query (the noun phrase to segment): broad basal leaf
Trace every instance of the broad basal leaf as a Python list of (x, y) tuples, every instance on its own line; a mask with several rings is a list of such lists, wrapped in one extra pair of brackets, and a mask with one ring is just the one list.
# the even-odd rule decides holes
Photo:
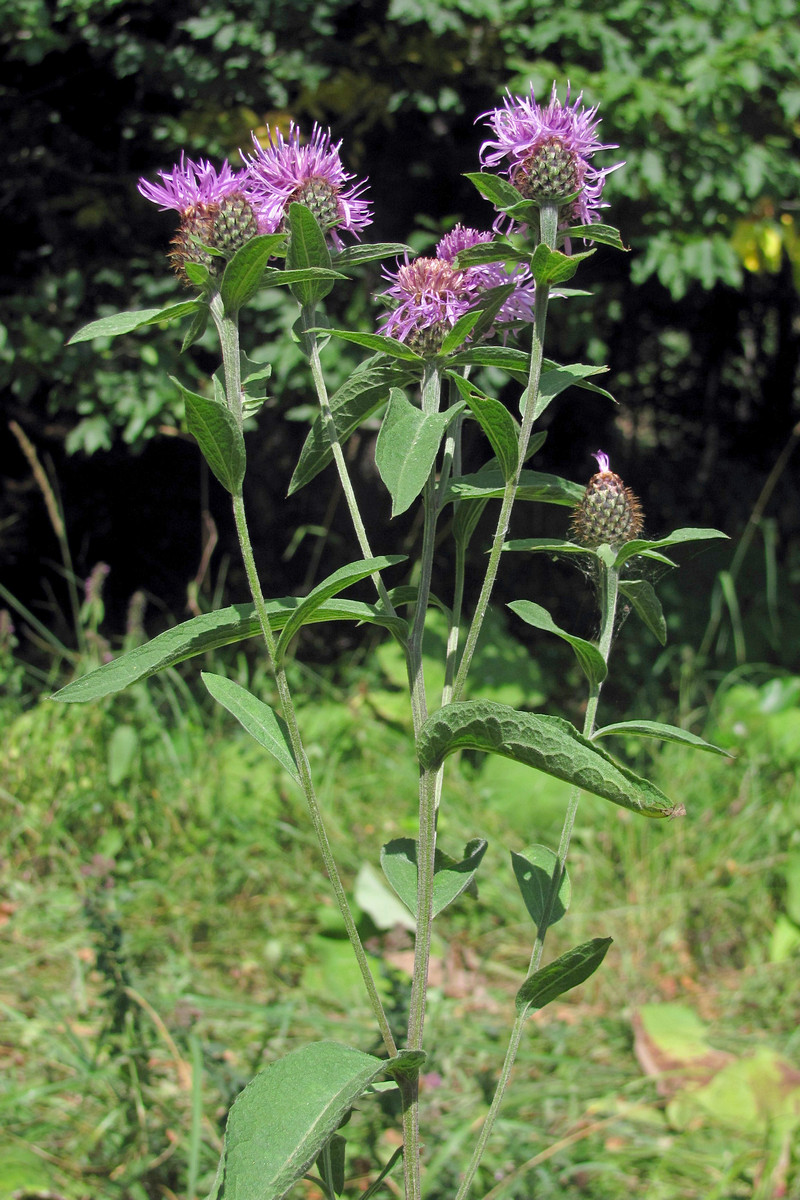
[(309, 1168), (359, 1097), (386, 1067), (385, 1062), (361, 1051), (332, 1041), (320, 1041), (297, 1049), (260, 1072), (236, 1099), (228, 1115), (220, 1170), (209, 1200), (281, 1200)]

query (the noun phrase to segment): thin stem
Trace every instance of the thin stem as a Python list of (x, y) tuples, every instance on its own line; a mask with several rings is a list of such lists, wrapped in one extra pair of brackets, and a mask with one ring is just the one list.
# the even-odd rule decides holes
[[(513, 477), (506, 482), (496, 529), (482, 588), (465, 644), (453, 692), (453, 700), (457, 702), (461, 697), (495, 582), (512, 509), (528, 448), (533, 423), (541, 413), (539, 394), (545, 331), (550, 288), (548, 283), (536, 284), (531, 354), (522, 420), (518, 442), (517, 466)], [(557, 227), (557, 205), (546, 204), (539, 209), (542, 241), (555, 250)]]
[[(516, 1015), (502, 1069), (491, 1104), (465, 1175), (454, 1200), (465, 1200), (489, 1140), (503, 1101), (520, 1044), (528, 1013), (524, 1009)], [(546, 934), (551, 922), (553, 909), (566, 868), (567, 857), (581, 792), (580, 788), (573, 788), (570, 793), (554, 867), (532, 951), (527, 976), (537, 971), (541, 962)], [(618, 597), (619, 571), (603, 559), (598, 558), (600, 617), (600, 634), (598, 648), (607, 665), (609, 657)], [(602, 682), (593, 680), (590, 684), (590, 689), (583, 729), (584, 736), (589, 738), (593, 735)]]

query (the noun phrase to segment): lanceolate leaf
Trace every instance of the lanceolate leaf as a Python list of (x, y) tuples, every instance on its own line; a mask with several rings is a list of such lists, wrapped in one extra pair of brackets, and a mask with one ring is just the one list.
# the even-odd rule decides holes
[(596, 938), (570, 950), (527, 978), (517, 993), (516, 1006), (518, 1013), (526, 1015), (539, 1009), (586, 980), (595, 972), (602, 962), (612, 942), (612, 938)]
[(394, 555), (356, 561), (339, 569), (318, 585), (301, 601), (288, 617), (276, 646), (276, 654), (279, 662), (285, 653), (289, 643), (302, 626), (312, 621), (317, 610), (329, 599), (353, 584), (388, 567), (404, 561), (406, 556)]
[(79, 330), (68, 340), (67, 345), (71, 345), (101, 337), (115, 337), (145, 326), (163, 321), (170, 321), (195, 313), (205, 306), (203, 300), (191, 300), (164, 307), (118, 313), (90, 322)]
[(728, 751), (705, 741), (696, 735), (679, 727), (647, 720), (630, 720), (599, 728), (593, 735), (594, 739), (612, 735), (646, 737), (685, 744), (697, 749), (724, 756), (730, 756)]
[(246, 456), (243, 435), (234, 417), (223, 403), (189, 391), (176, 381), (185, 402), (188, 429), (196, 439), (209, 466), (220, 483), (233, 495), (240, 495), (246, 467)]
[(643, 815), (659, 818), (681, 815), (683, 808), (673, 805), (657, 787), (620, 764), (583, 736), (568, 722), (560, 718), (518, 711), (508, 706), (485, 700), (451, 703), (433, 714), (423, 725), (418, 740), (418, 757), (423, 768), (436, 769), (448, 755), (462, 749), (472, 749), (500, 755), (528, 765)]
[(299, 772), (290, 743), (289, 735), (285, 722), (266, 704), (235, 682), (217, 674), (201, 672), (201, 678), (212, 697), (232, 714), (263, 748), (271, 754), (296, 782), (300, 784)]
[(392, 517), (404, 512), (421, 493), (430, 474), (446, 427), (463, 405), (455, 406), (444, 413), (426, 414), (410, 403), (401, 389), (392, 388), (388, 406), (376, 444), (375, 460), (382, 479), (392, 498)]
[(591, 685), (596, 686), (604, 681), (607, 675), (607, 666), (598, 648), (592, 643), (568, 633), (556, 625), (549, 613), (541, 606), (525, 599), (509, 603), (508, 607), (525, 622), (533, 627), (556, 634), (571, 646), (580, 665)]
[(285, 244), (286, 239), (284, 234), (266, 234), (253, 237), (235, 253), (225, 268), (220, 289), (221, 298), (226, 311), (233, 315), (256, 294), (259, 289), (264, 270), (270, 257), (278, 247)]
[(593, 254), (592, 250), (576, 254), (568, 255), (550, 249), (543, 243), (536, 248), (531, 261), (531, 267), (534, 278), (537, 285), (562, 283), (572, 278), (576, 272), (581, 262)]
[(667, 640), (667, 628), (661, 604), (652, 585), (646, 580), (621, 580), (619, 586), (620, 592), (628, 599), (640, 618), (657, 639), (661, 645), (665, 645)]
[(240, 1094), (228, 1114), (223, 1151), (217, 1181), (208, 1200), (281, 1200), (308, 1169), (361, 1095), (385, 1068), (387, 1063), (353, 1048), (331, 1041), (318, 1041), (300, 1048), (262, 1070)]
[(454, 374), (453, 381), (486, 435), (500, 465), (505, 482), (514, 477), (517, 468), (519, 439), (517, 426), (512, 416), (501, 402), (482, 393), (467, 380), (460, 376)]
[(543, 552), (545, 553), (596, 557), (595, 551), (564, 539), (544, 538), (528, 538), (524, 539), (513, 539), (503, 544), (503, 551)]
[(396, 359), (423, 364), (423, 359), (402, 342), (397, 339), (373, 333), (364, 333), (339, 329), (328, 329), (328, 334), (364, 347)]
[(663, 539), (654, 540), (636, 539), (625, 543), (618, 551), (614, 565), (618, 568), (635, 555), (642, 554), (693, 541), (723, 538), (727, 539), (728, 535), (715, 529), (705, 528), (680, 528)]
[[(434, 892), (433, 915), (437, 916), (472, 884), (478, 867), (489, 844), (484, 839), (474, 839), (466, 845), (463, 859), (458, 862), (437, 849), (433, 887)], [(418, 915), (417, 908), (417, 842), (409, 838), (400, 838), (389, 841), (381, 850), (381, 865), (385, 875), (395, 892), (416, 919)]]
[(567, 366), (550, 369), (542, 373), (537, 401), (537, 411), (540, 415), (555, 397), (571, 386), (580, 386), (615, 402), (611, 393), (590, 381), (590, 376), (605, 373), (609, 368), (602, 366), (594, 366), (582, 364), (572, 364)]
[[(253, 604), (232, 606), (190, 619), (60, 689), (52, 698), (64, 702), (88, 702), (114, 694), (136, 682), (205, 652), (259, 636), (260, 626)], [(315, 609), (308, 619), (312, 622), (343, 620), (370, 623), (385, 627), (401, 640), (407, 633), (407, 625), (402, 619), (390, 617), (374, 605), (336, 598)], [(272, 631), (278, 633), (303, 601), (292, 596), (267, 601), (266, 606)]]
[(582, 226), (576, 226), (559, 231), (558, 238), (562, 243), (567, 239), (582, 238), (590, 242), (595, 242), (612, 246), (624, 252), (628, 249), (623, 242), (619, 231), (613, 227), (598, 223)]
[[(574, 507), (581, 499), (585, 489), (559, 477), (523, 469), (516, 495), (517, 500), (539, 501)], [(487, 469), (471, 475), (456, 477), (451, 481), (445, 498), (447, 502), (459, 499), (489, 499), (502, 497), (506, 485), (500, 469)]]
[[(314, 215), (305, 205), (291, 202), (288, 209), (290, 236), (286, 259), (287, 271), (315, 268), (330, 270), (332, 266), (331, 256), (322, 230)], [(324, 280), (299, 282), (292, 285), (292, 293), (303, 307), (313, 306), (330, 292), (333, 282)]]
[[(352, 374), (330, 399), (331, 414), (340, 444), (344, 444), (356, 429), (386, 402), (392, 386), (403, 386), (409, 378), (397, 365), (368, 365)], [(313, 423), (302, 450), (289, 487), (290, 495), (309, 483), (331, 460), (333, 452), (325, 431), (325, 421), (319, 414)]]
[(524, 198), (512, 185), (500, 176), (489, 173), (464, 173), (467, 177), (484, 197), (500, 208), (507, 208), (517, 204)]
[(383, 259), (389, 257), (403, 257), (406, 253), (410, 255), (414, 253), (413, 248), (401, 243), (381, 243), (375, 244), (362, 243), (350, 246), (332, 255), (333, 264), (337, 269), (342, 270), (365, 263)]

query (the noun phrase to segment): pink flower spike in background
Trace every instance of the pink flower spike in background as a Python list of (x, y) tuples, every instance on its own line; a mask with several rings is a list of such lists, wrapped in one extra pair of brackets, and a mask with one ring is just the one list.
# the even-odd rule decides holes
[(160, 171), (161, 183), (151, 183), (143, 178), (139, 180), (138, 190), (148, 200), (159, 205), (162, 211), (172, 209), (184, 215), (199, 205), (218, 205), (221, 200), (242, 189), (243, 178), (241, 173), (234, 173), (226, 159), (218, 172), (207, 160), (194, 161), (186, 158), (183, 152), (179, 161), (170, 172)]
[(260, 228), (265, 232), (276, 232), (281, 229), (290, 203), (299, 202), (310, 208), (338, 251), (343, 247), (338, 230), (345, 230), (357, 237), (372, 221), (370, 205), (361, 195), (367, 185), (365, 181), (350, 184), (355, 177), (344, 170), (339, 153), (341, 142), (332, 145), (330, 134), (315, 124), (309, 142), (301, 144), (299, 128), (292, 123), (286, 140), (280, 130), (268, 132), (268, 143), (264, 147), (253, 133), (255, 153), (250, 156), (243, 155), (247, 162), (246, 195), (258, 214)]
[(591, 224), (597, 222), (604, 182), (607, 175), (623, 163), (599, 170), (592, 166), (590, 161), (595, 152), (617, 148), (613, 145), (601, 143), (596, 135), (598, 126), (597, 107), (582, 106), (582, 92), (571, 105), (568, 86), (564, 105), (559, 101), (554, 83), (549, 104), (544, 106), (536, 102), (533, 87), (528, 98), (507, 96), (502, 107), (485, 114), (494, 136), (483, 143), (480, 154), (483, 165), (496, 166), (506, 161), (509, 179), (525, 198), (535, 200), (558, 200), (580, 190), (580, 195), (569, 206), (566, 223)]

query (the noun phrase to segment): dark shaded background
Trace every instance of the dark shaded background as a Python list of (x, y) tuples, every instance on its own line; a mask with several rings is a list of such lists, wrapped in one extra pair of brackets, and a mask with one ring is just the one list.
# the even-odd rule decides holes
[[(627, 162), (607, 183), (608, 219), (622, 230), (630, 255), (601, 247), (576, 281), (595, 294), (552, 309), (547, 354), (560, 361), (608, 362), (618, 408), (582, 392), (567, 392), (547, 412), (548, 442), (536, 466), (583, 481), (594, 471), (591, 453), (601, 445), (644, 503), (651, 536), (681, 525), (713, 525), (738, 539), (798, 419), (797, 199), (800, 35), (793, 4), (775, 0), (735, 13), (718, 3), (560, 3), (369, 3), (112, 3), (51, 4), (14, 0), (0, 14), (5, 62), (0, 90), (4, 170), (0, 183), (6, 249), (0, 277), (0, 378), (2, 382), (0, 550), (3, 586), (68, 641), (73, 636), (58, 548), (39, 488), (7, 422), (21, 425), (59, 488), (76, 572), (83, 579), (99, 560), (110, 564), (106, 593), (109, 636), (121, 634), (131, 593), (148, 592), (148, 633), (186, 615), (187, 586), (199, 571), (209, 511), (221, 537), (203, 581), (199, 602), (209, 604), (216, 585), (227, 600), (244, 598), (227, 500), (185, 432), (171, 372), (197, 388), (216, 365), (209, 341), (179, 359), (180, 332), (153, 329), (109, 342), (65, 347), (66, 337), (97, 315), (181, 298), (163, 260), (173, 222), (136, 192), (136, 178), (170, 167), (180, 154), (237, 160), (252, 130), (288, 120), (331, 127), (350, 170), (369, 178), (376, 219), (369, 240), (410, 240), (421, 249), (457, 220), (487, 229), (494, 215), (462, 176), (475, 168), (485, 128), (474, 119), (498, 103), (504, 88), (546, 95), (554, 78), (601, 105), (603, 137), (621, 147), (602, 158)], [(269, 404), (248, 439), (248, 494), (257, 555), (268, 595), (296, 592), (353, 556), (354, 543), (331, 469), (289, 501), (282, 499), (306, 432), (307, 378), (302, 360), (275, 340), (294, 319), (290, 302), (271, 295), (247, 320), (242, 339), (252, 357), (274, 362)], [(796, 459), (787, 459), (737, 585), (750, 654), (799, 670), (796, 613), (800, 514)], [(376, 553), (414, 539), (413, 514), (389, 523), (389, 502), (373, 467), (374, 431), (366, 429), (349, 446)], [(691, 586), (665, 583), (687, 607), (680, 636), (696, 639), (707, 617), (707, 585), (730, 560), (731, 548), (715, 547), (691, 566)], [(514, 536), (565, 532), (568, 511), (525, 505), (514, 516)], [(371, 329), (378, 309), (356, 286), (334, 301), (335, 318)], [(553, 611), (583, 619), (574, 579), (555, 572)], [(498, 601), (519, 595), (531, 566), (516, 555), (500, 581)], [(294, 530), (307, 525), (330, 527), (324, 546), (311, 534), (286, 558)], [(332, 379), (341, 381), (354, 359), (340, 349), (328, 351)], [(320, 657), (342, 651), (339, 633), (316, 647)], [(377, 269), (368, 290), (381, 290)]]

